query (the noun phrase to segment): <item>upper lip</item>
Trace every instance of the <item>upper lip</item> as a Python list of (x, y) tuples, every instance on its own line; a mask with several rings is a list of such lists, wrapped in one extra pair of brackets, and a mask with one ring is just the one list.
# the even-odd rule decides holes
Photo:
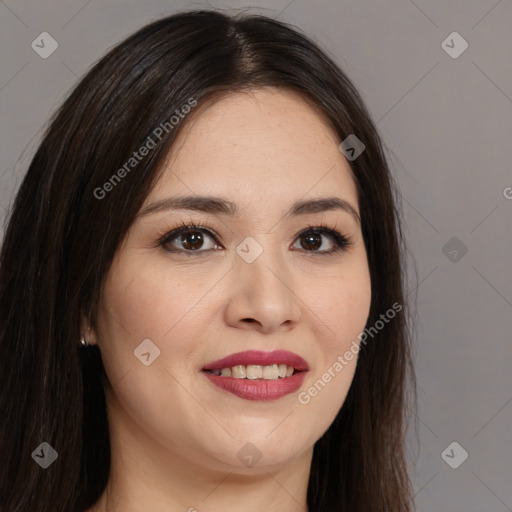
[(223, 358), (209, 363), (204, 366), (201, 370), (209, 370), (227, 368), (239, 365), (258, 365), (265, 366), (275, 364), (285, 364), (288, 366), (292, 366), (297, 370), (307, 370), (308, 366), (307, 362), (297, 354), (285, 350), (263, 351), (250, 350), (233, 354)]

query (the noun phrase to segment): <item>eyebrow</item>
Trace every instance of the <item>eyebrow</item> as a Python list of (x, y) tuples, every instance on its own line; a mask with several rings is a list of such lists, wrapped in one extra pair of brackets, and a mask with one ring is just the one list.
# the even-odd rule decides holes
[[(235, 217), (240, 215), (240, 210), (237, 204), (223, 198), (211, 196), (179, 196), (162, 199), (152, 203), (146, 206), (139, 212), (138, 216), (143, 216), (162, 211), (183, 209), (196, 211), (213, 214), (221, 214)], [(360, 224), (360, 217), (356, 210), (350, 203), (343, 199), (336, 197), (329, 197), (306, 200), (300, 200), (294, 203), (285, 214), (285, 217), (289, 217), (338, 210), (344, 211), (351, 215), (358, 224)]]

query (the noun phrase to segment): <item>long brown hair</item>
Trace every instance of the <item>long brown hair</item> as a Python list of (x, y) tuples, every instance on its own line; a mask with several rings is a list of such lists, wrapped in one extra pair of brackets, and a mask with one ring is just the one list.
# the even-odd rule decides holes
[[(97, 500), (107, 485), (110, 463), (109, 434), (103, 385), (104, 371), (98, 347), (78, 348), (80, 319), (83, 312), (94, 326), (102, 284), (118, 247), (153, 185), (171, 146), (183, 123), (162, 133), (157, 145), (124, 179), (113, 182), (108, 194), (98, 199), (98, 188), (103, 187), (155, 130), (193, 97), (199, 103), (213, 94), (269, 86), (296, 90), (317, 106), (341, 141), (353, 133), (365, 144), (365, 151), (350, 163), (355, 177), (372, 285), (372, 302), (367, 326), (372, 326), (396, 302), (404, 309), (361, 350), (354, 379), (345, 402), (329, 429), (315, 445), (307, 496), (309, 511), (409, 512), (413, 507), (405, 454), (406, 406), (415, 389), (404, 291), (403, 244), (394, 188), (380, 138), (358, 92), (344, 73), (312, 41), (288, 25), (262, 16), (248, 15), (232, 17), (212, 11), (194, 11), (177, 14), (147, 25), (114, 48), (85, 75), (53, 118), (15, 198), (2, 247), (0, 269), (0, 390), (2, 462), (0, 466), (0, 510), (14, 512), (84, 511)], [(44, 470), (30, 456), (42, 442), (48, 442), (58, 453), (57, 461)]]

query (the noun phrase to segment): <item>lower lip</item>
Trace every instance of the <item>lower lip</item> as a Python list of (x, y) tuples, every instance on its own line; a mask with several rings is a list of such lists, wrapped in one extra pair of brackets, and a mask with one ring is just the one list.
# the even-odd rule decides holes
[(276, 400), (294, 392), (299, 389), (303, 382), (306, 375), (307, 371), (300, 371), (289, 377), (282, 378), (271, 380), (260, 379), (256, 380), (244, 379), (239, 379), (232, 377), (226, 377), (218, 376), (206, 371), (202, 371), (206, 376), (214, 385), (243, 399), (259, 401), (269, 401)]

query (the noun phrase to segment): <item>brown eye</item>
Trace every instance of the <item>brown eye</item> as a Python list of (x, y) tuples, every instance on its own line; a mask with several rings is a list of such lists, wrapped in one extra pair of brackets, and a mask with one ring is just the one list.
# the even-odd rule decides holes
[[(201, 256), (212, 250), (218, 249), (222, 249), (222, 246), (216, 242), (216, 234), (206, 227), (194, 225), (184, 225), (181, 227), (173, 230), (165, 235), (160, 239), (159, 244), (167, 251), (179, 254)], [(323, 227), (312, 227), (302, 232), (298, 237), (298, 242), (300, 239), (300, 249), (313, 255), (326, 255), (333, 254), (345, 249), (351, 245), (350, 240), (339, 232), (329, 228)], [(324, 247), (326, 243), (328, 247)]]
[(202, 233), (198, 231), (190, 231), (181, 235), (180, 241), (185, 249), (196, 250), (201, 248), (204, 242)]
[(301, 245), (305, 250), (316, 250), (320, 247), (322, 243), (322, 239), (321, 235), (317, 234), (313, 234), (309, 235), (305, 235), (301, 238), (302, 242)]
[[(303, 232), (299, 235), (300, 245), (302, 250), (315, 254), (322, 255), (337, 253), (338, 251), (346, 249), (351, 243), (348, 238), (337, 231), (323, 227), (318, 227), (316, 228), (311, 228)], [(327, 247), (321, 249), (324, 244), (324, 236), (328, 240)]]
[(191, 225), (181, 227), (168, 233), (160, 240), (159, 244), (165, 249), (170, 252), (181, 253), (195, 253), (198, 255), (220, 247), (215, 240), (215, 235), (205, 228)]

